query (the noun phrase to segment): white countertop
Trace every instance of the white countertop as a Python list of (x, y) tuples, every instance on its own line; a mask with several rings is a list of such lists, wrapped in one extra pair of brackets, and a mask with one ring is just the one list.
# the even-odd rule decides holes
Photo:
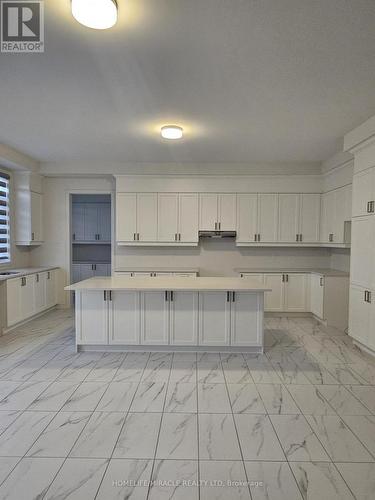
[(277, 268), (238, 268), (234, 269), (235, 272), (240, 273), (264, 273), (262, 274), (271, 273), (287, 273), (291, 274), (296, 273), (317, 274), (325, 276), (338, 277), (349, 277), (349, 272), (326, 268), (285, 268), (279, 267)]
[(271, 291), (271, 289), (263, 286), (256, 282), (249, 279), (221, 277), (191, 277), (187, 278), (173, 277), (154, 277), (150, 278), (126, 277), (116, 276), (118, 277), (97, 277), (82, 281), (66, 287), (65, 290), (75, 291), (86, 290), (131, 290), (135, 291), (160, 290), (186, 291), (184, 290), (197, 291), (245, 291), (260, 292)]
[(3, 272), (11, 272), (16, 273), (18, 274), (5, 275), (3, 276), (0, 274), (0, 282), (8, 280), (8, 279), (17, 278), (33, 274), (49, 271), (54, 269), (58, 269), (58, 266), (48, 266), (44, 267), (38, 267), (18, 268), (14, 269), (12, 268), (8, 269), (0, 270), (0, 273)]

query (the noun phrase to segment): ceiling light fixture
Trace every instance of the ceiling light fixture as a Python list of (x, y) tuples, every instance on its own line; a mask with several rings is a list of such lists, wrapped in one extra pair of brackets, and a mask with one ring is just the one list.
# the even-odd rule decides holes
[(117, 21), (118, 9), (116, 0), (71, 0), (72, 15), (81, 24), (90, 28), (97, 29), (108, 29), (115, 25)]
[(166, 125), (161, 128), (161, 136), (165, 139), (175, 140), (178, 139), (182, 138), (183, 134), (183, 128), (179, 126), (175, 125)]

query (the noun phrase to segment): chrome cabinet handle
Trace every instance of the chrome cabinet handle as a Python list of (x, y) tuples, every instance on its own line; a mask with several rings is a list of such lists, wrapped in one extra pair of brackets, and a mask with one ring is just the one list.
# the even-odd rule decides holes
[(256, 243), (257, 239), (257, 234), (254, 234), (254, 240)]
[(32, 241), (34, 241), (35, 234), (36, 233), (32, 232), (31, 237)]
[(232, 302), (235, 302), (235, 293), (233, 290), (232, 295)]
[(180, 242), (181, 240), (181, 233), (179, 233), (179, 238), (178, 238)]
[(323, 277), (321, 277), (320, 280), (320, 286), (323, 286)]
[(136, 233), (133, 233), (133, 239), (135, 242), (136, 238)]
[(231, 292), (227, 291), (227, 302), (230, 302), (230, 293)]
[(296, 242), (300, 241), (299, 240), (299, 234), (296, 234)]
[(175, 241), (177, 241), (177, 233), (175, 233)]

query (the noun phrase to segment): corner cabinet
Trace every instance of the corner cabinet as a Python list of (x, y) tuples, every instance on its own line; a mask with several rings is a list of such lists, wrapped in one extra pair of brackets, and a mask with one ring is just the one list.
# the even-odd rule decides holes
[(76, 324), (78, 345), (115, 345), (130, 346), (135, 345), (156, 346), (206, 347), (210, 346), (219, 348), (227, 346), (240, 347), (252, 346), (262, 351), (263, 333), (263, 294), (251, 292), (195, 291), (76, 291)]

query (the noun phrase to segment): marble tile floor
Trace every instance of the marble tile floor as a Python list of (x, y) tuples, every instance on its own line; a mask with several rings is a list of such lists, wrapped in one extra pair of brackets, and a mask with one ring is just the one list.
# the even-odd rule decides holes
[(10, 500), (46, 499), (51, 500), (171, 499), (334, 500), (369, 500), (374, 498), (375, 484), (375, 360), (358, 350), (346, 335), (328, 330), (309, 318), (283, 317), (266, 317), (266, 350), (264, 355), (204, 353), (75, 353), (73, 319), (71, 310), (55, 310), (0, 338), (0, 498)]

